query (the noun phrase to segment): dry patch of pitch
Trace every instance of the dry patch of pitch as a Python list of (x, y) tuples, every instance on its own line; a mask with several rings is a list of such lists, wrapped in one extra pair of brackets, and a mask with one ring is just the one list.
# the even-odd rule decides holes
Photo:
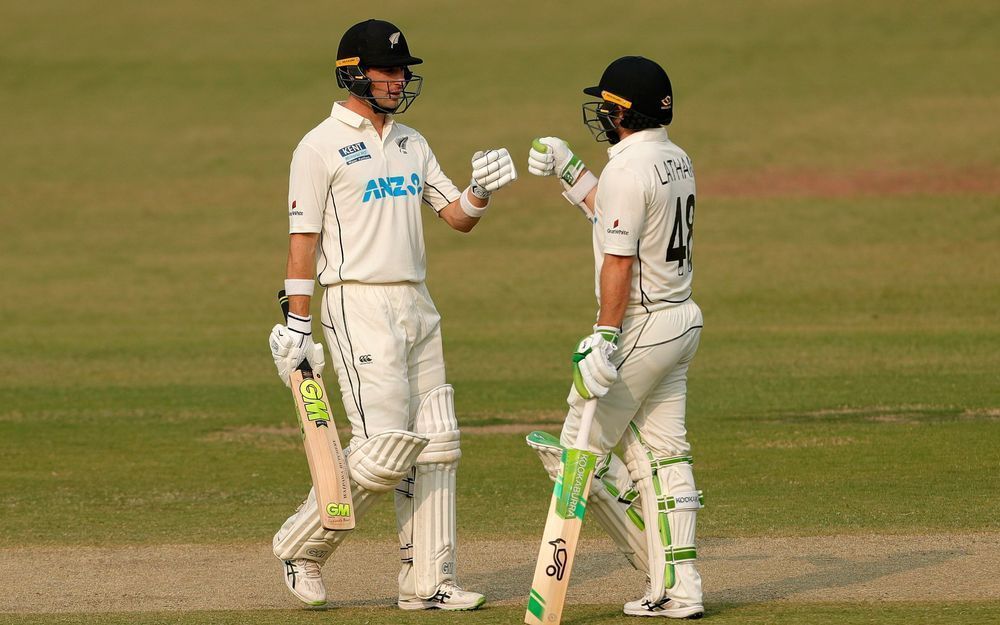
[[(1000, 532), (898, 536), (872, 535), (714, 539), (699, 540), (700, 565), (705, 582), (706, 602), (749, 603), (772, 602), (980, 601), (1000, 598)], [(0, 597), (0, 612), (17, 613), (297, 609), (298, 605), (284, 587), (279, 564), (266, 544), (174, 545), (98, 548), (90, 546), (0, 549), (0, 577), (6, 581)], [(398, 568), (395, 539), (388, 536), (383, 540), (348, 541), (324, 569), (332, 606), (393, 606)], [(459, 576), (465, 586), (485, 593), (492, 604), (523, 605), (530, 582), (538, 549), (536, 540), (507, 541), (500, 551), (493, 540), (460, 540)], [(568, 597), (569, 603), (623, 603), (642, 593), (644, 577), (628, 567), (607, 539), (583, 538)], [(365, 561), (364, 575), (338, 569)]]

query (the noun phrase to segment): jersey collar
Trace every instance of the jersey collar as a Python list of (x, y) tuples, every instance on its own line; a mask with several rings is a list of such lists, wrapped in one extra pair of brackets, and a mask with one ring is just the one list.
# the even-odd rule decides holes
[(331, 117), (343, 122), (355, 128), (359, 128), (367, 122), (370, 123), (366, 118), (348, 109), (339, 102), (335, 102), (331, 111)]
[[(364, 117), (347, 108), (340, 102), (335, 102), (331, 111), (331, 117), (343, 122), (354, 128), (360, 128), (365, 125), (372, 126), (371, 121)], [(393, 115), (386, 115), (386, 121), (382, 134), (384, 138), (388, 137), (394, 126)]]
[(662, 127), (657, 128), (651, 128), (638, 131), (630, 135), (616, 144), (608, 148), (609, 159), (614, 157), (632, 145), (645, 142), (660, 142), (669, 141), (666, 128)]

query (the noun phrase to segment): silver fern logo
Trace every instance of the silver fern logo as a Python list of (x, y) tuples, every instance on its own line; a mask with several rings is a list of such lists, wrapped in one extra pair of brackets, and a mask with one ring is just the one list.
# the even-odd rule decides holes
[(394, 49), (394, 48), (399, 42), (401, 35), (398, 31), (389, 36), (390, 49)]

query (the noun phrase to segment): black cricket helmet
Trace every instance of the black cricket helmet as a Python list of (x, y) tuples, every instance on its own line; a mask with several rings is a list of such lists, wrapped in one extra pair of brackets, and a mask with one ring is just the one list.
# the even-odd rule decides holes
[[(408, 66), (422, 64), (422, 59), (411, 55), (405, 38), (398, 27), (386, 21), (371, 19), (354, 25), (345, 32), (339, 44), (336, 65), (337, 86), (348, 89), (352, 94), (368, 102), (376, 112), (400, 114), (405, 111), (420, 93), (423, 78), (412, 73)], [(391, 110), (382, 107), (376, 102), (371, 90), (373, 81), (365, 74), (369, 68), (392, 68), (403, 67), (405, 81), (400, 103)], [(397, 81), (377, 81), (388, 83)]]
[(614, 121), (619, 120), (622, 127), (632, 130), (638, 130), (668, 125), (672, 122), (673, 106), (672, 86), (666, 71), (656, 62), (641, 56), (626, 56), (613, 61), (605, 70), (598, 85), (583, 89), (585, 94), (602, 98), (598, 101), (587, 102), (583, 106), (584, 122), (598, 141), (607, 141), (614, 145), (620, 139)]

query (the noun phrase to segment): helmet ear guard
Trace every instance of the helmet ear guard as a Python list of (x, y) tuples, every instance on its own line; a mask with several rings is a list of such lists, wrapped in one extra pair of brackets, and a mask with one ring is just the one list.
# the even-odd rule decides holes
[(350, 58), (337, 60), (336, 65), (336, 78), (338, 87), (345, 88), (359, 97), (365, 97), (369, 95), (371, 82), (365, 74), (361, 66), (359, 56)]

